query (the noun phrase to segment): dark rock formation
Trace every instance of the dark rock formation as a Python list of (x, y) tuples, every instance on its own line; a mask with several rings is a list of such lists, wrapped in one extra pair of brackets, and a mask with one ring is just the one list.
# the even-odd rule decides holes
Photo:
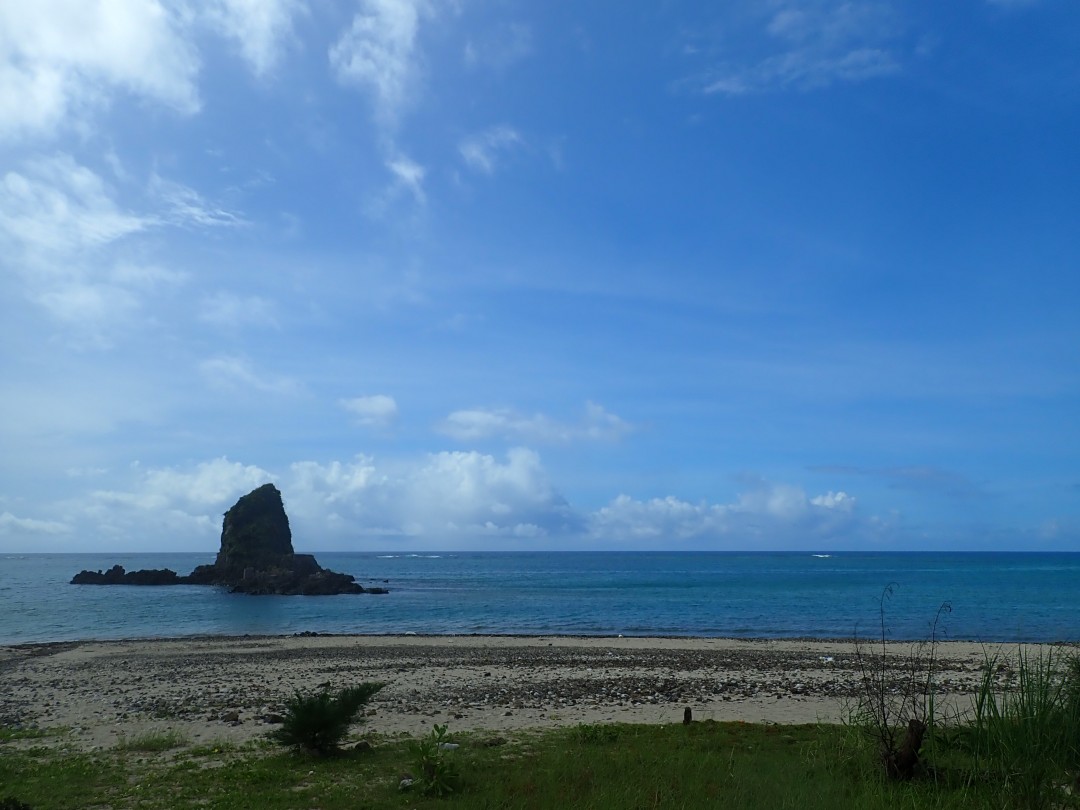
[(71, 584), (114, 584), (147, 586), (180, 584), (181, 580), (175, 572), (169, 569), (150, 569), (128, 572), (120, 565), (116, 565), (104, 572), (83, 570), (72, 579)]
[(312, 555), (294, 553), (289, 524), (280, 493), (274, 485), (267, 484), (240, 498), (225, 514), (219, 552), (214, 564), (198, 566), (189, 576), (179, 577), (171, 570), (146, 570), (127, 573), (118, 565), (105, 572), (82, 571), (71, 580), (72, 584), (166, 585), (176, 584), (214, 585), (228, 588), (233, 592), (257, 595), (331, 595), (347, 593), (388, 593), (384, 588), (362, 588), (353, 576), (322, 569)]

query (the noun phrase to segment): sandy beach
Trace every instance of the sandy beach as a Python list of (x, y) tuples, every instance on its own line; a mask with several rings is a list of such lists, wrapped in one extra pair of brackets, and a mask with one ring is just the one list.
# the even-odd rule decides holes
[[(384, 681), (389, 685), (372, 700), (364, 730), (380, 734), (421, 734), (437, 723), (448, 723), (452, 730), (509, 730), (600, 722), (679, 723), (687, 706), (695, 718), (776, 723), (839, 722), (860, 680), (860, 666), (852, 642), (735, 639), (423, 636), (306, 636), (78, 642), (0, 647), (0, 725), (67, 729), (62, 739), (82, 748), (109, 746), (122, 739), (153, 732), (176, 731), (193, 742), (248, 741), (272, 730), (285, 700), (295, 692), (329, 685), (335, 688), (364, 681)], [(963, 701), (978, 681), (987, 655), (998, 650), (974, 643), (948, 642), (938, 645), (938, 686), (954, 701)], [(888, 645), (898, 668), (912, 651), (910, 643)], [(1015, 644), (1001, 651), (1015, 654)]]

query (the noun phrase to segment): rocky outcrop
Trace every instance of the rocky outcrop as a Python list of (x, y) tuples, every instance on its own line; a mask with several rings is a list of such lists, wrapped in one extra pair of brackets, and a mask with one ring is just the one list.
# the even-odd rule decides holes
[(199, 566), (188, 576), (180, 577), (170, 570), (144, 570), (127, 573), (118, 565), (105, 572), (82, 571), (71, 580), (72, 584), (164, 585), (182, 584), (209, 585), (229, 588), (233, 592), (257, 595), (323, 595), (371, 593), (387, 593), (385, 588), (364, 588), (350, 575), (323, 569), (312, 555), (296, 554), (293, 549), (291, 531), (280, 493), (273, 484), (267, 484), (240, 498), (225, 514), (219, 552), (213, 564)]
[(148, 586), (180, 584), (182, 580), (175, 572), (169, 569), (150, 569), (128, 572), (120, 565), (115, 565), (104, 572), (84, 570), (72, 579), (71, 584), (131, 585)]

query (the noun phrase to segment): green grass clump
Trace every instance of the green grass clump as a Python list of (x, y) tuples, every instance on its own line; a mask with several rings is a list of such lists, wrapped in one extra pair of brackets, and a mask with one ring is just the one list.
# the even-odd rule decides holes
[(358, 719), (359, 712), (372, 696), (384, 687), (383, 683), (370, 682), (343, 689), (336, 693), (325, 690), (311, 694), (298, 693), (287, 702), (283, 725), (271, 734), (272, 739), (284, 745), (323, 756), (337, 752), (349, 729)]
[(155, 753), (167, 751), (185, 746), (188, 741), (186, 737), (178, 732), (171, 731), (151, 732), (129, 738), (123, 738), (116, 743), (117, 750), (134, 752)]
[[(1062, 785), (1067, 781), (1075, 782), (1080, 776), (1080, 655), (1048, 649), (1032, 654), (1021, 648), (1017, 654), (1014, 671), (996, 655), (988, 655), (970, 717), (962, 717), (946, 739), (972, 757), (970, 771), (972, 778), (996, 781), (1015, 807), (1035, 809), (1052, 806), (1062, 800)], [(1014, 675), (1003, 683), (998, 682), (999, 672)]]

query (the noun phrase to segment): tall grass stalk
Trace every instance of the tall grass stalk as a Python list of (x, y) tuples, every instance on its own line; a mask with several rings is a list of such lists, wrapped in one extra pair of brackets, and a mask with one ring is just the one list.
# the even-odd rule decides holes
[(1004, 788), (1017, 806), (1028, 808), (1047, 807), (1060, 798), (1062, 783), (1069, 774), (1075, 779), (1080, 738), (1080, 658), (1050, 649), (1032, 653), (1021, 647), (1017, 654), (1014, 683), (999, 684), (995, 674), (1004, 663), (998, 654), (987, 656), (985, 671), (974, 699), (966, 746), (974, 760), (973, 775), (977, 778), (994, 777), (1002, 780)]

